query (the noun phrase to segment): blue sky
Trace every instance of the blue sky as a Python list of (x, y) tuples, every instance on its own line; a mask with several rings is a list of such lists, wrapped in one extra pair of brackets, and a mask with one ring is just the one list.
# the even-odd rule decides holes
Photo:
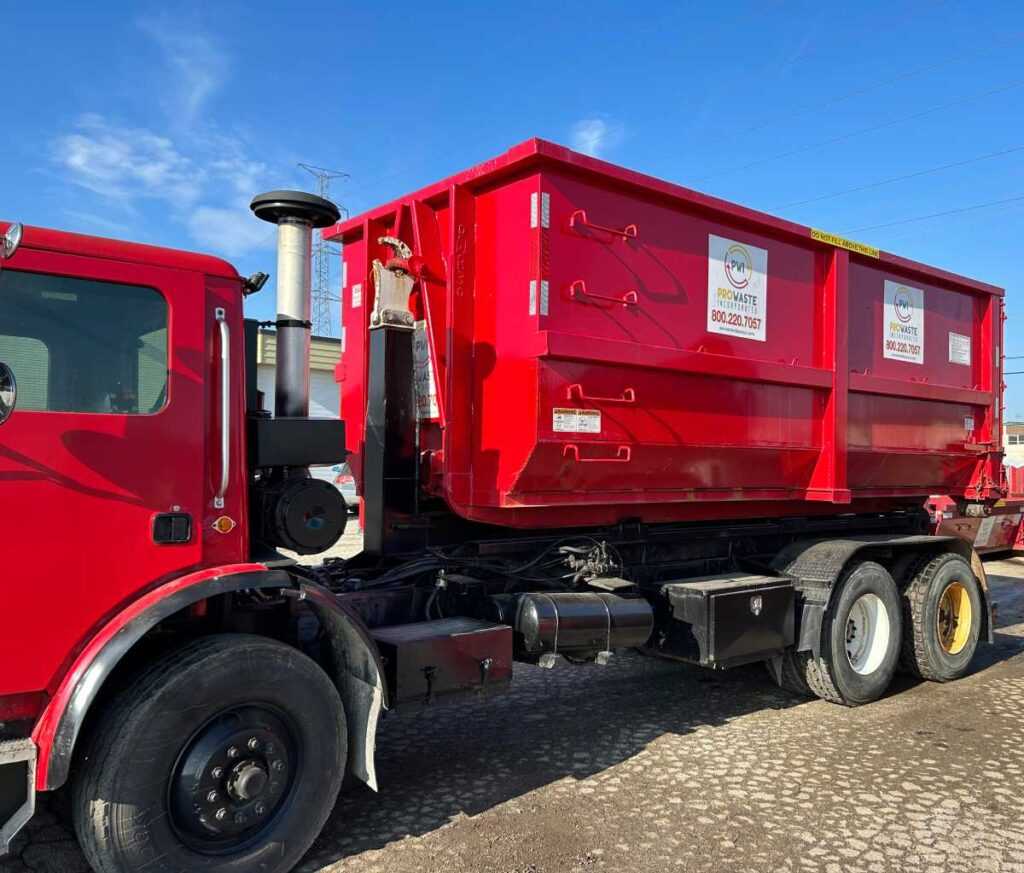
[[(833, 4), (791, 2), (679, 4), (517, 2), (509, 5), (477, 3), (251, 3), (5, 3), (0, 18), (0, 54), (4, 59), (3, 115), (0, 121), (0, 214), (9, 219), (212, 252), (231, 259), (242, 272), (273, 269), (273, 229), (248, 215), (251, 194), (273, 187), (310, 187), (313, 179), (295, 166), (302, 161), (346, 171), (350, 179), (335, 182), (332, 196), (353, 214), (501, 152), (529, 136), (542, 136), (624, 165), (1006, 287), (1008, 294), (1007, 354), (1024, 355), (1024, 289), (1020, 267), (1024, 201), (1024, 6), (1018, 3), (933, 2)], [(1024, 375), (1009, 378), (1007, 415), (1024, 420)], [(273, 299), (269, 288), (252, 304), (253, 315), (268, 317)]]

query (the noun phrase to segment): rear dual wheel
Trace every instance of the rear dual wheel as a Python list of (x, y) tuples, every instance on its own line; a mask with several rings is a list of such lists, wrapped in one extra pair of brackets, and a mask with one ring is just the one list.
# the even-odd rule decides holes
[(946, 553), (930, 559), (919, 568), (906, 587), (903, 597), (904, 618), (907, 628), (902, 647), (901, 666), (910, 673), (934, 681), (948, 681), (959, 678), (967, 672), (979, 644), (983, 613), (982, 593), (970, 565), (961, 555)]
[(872, 561), (863, 561), (844, 573), (834, 587), (823, 618), (818, 656), (811, 652), (800, 652), (787, 656), (792, 659), (787, 671), (793, 679), (801, 680), (810, 692), (823, 699), (851, 706), (863, 704), (877, 699), (887, 690), (899, 660), (902, 628), (902, 617), (898, 589), (886, 568)]
[(927, 680), (948, 681), (964, 676), (978, 648), (983, 612), (982, 590), (965, 558), (948, 552), (926, 561), (917, 568), (901, 595), (889, 573), (879, 564), (865, 560), (846, 572), (835, 585), (823, 618), (819, 655), (808, 652), (787, 652), (772, 672), (783, 689), (848, 705), (857, 705), (875, 700), (886, 691), (897, 666)]

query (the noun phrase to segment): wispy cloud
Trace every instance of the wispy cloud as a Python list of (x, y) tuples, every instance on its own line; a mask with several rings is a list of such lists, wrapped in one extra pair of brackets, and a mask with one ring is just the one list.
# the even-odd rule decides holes
[(222, 86), (230, 63), (211, 38), (192, 27), (186, 33), (167, 17), (140, 22), (140, 29), (157, 44), (168, 81), (165, 121), (158, 129), (131, 125), (93, 112), (83, 115), (53, 140), (51, 159), (68, 182), (88, 191), (122, 214), (132, 214), (147, 202), (158, 201), (166, 207), (165, 216), (179, 224), (200, 247), (235, 258), (265, 244), (274, 235), (247, 210), (251, 194), (268, 184), (268, 167), (251, 156), (237, 136), (228, 136), (217, 123), (207, 120), (203, 111), (210, 97)]
[(573, 149), (595, 157), (600, 156), (615, 147), (621, 142), (623, 135), (623, 128), (621, 124), (617, 124), (600, 117), (580, 119), (572, 126), (571, 139)]
[(205, 249), (214, 250), (229, 257), (238, 257), (267, 244), (274, 239), (275, 231), (266, 224), (254, 218), (245, 210), (239, 208), (200, 206), (188, 216), (187, 225), (191, 237)]
[(147, 130), (116, 125), (96, 114), (86, 114), (78, 119), (72, 132), (56, 137), (53, 153), (56, 163), (65, 170), (74, 183), (104, 197), (130, 205), (136, 198), (153, 198), (181, 202), (182, 206), (194, 202), (201, 195), (204, 172), (188, 157), (181, 153), (170, 139)]
[(138, 23), (140, 30), (153, 41), (161, 54), (171, 84), (162, 97), (166, 109), (176, 121), (192, 124), (198, 119), (206, 103), (224, 84), (229, 74), (230, 66), (227, 54), (217, 41), (197, 26), (183, 24), (165, 13), (157, 17), (141, 19)]

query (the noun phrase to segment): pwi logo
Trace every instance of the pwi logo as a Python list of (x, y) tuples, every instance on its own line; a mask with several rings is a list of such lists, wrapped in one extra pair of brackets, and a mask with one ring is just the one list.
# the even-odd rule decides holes
[(724, 268), (727, 279), (736, 289), (745, 289), (749, 284), (752, 271), (752, 259), (748, 251), (742, 246), (738, 244), (732, 244), (727, 250), (724, 257)]
[(907, 323), (912, 319), (913, 313), (913, 300), (910, 291), (903, 287), (898, 287), (894, 293), (893, 302), (894, 311), (898, 319), (902, 322)]

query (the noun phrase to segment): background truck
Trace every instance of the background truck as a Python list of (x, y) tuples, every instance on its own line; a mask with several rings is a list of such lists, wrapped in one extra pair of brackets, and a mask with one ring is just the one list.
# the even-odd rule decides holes
[[(96, 871), (288, 871), (322, 828), (345, 778), (377, 787), (373, 747), (380, 714), (462, 693), (499, 694), (512, 678), (513, 663), (603, 665), (623, 647), (718, 669), (762, 661), (780, 686), (845, 705), (866, 704), (884, 693), (897, 666), (938, 682), (962, 676), (993, 626), (984, 570), (969, 540), (939, 528), (924, 501), (942, 494), (955, 517), (985, 519), (1004, 495), (1000, 466), (1002, 290), (532, 140), (493, 160), (347, 222), (327, 200), (286, 190), (256, 196), (253, 212), (278, 226), (278, 364), (274, 414), (262, 408), (255, 382), (255, 324), (243, 319), (243, 299), (266, 283), (211, 257), (16, 225), (0, 224), (0, 482), (8, 563), (0, 587), (0, 850), (31, 815), (37, 792), (65, 790), (83, 849)], [(308, 419), (309, 257), (312, 232), (343, 243), (342, 421)], [(318, 555), (339, 540), (349, 514), (338, 489), (309, 475), (309, 466), (348, 462), (360, 488), (363, 553), (303, 566), (281, 552)]]

